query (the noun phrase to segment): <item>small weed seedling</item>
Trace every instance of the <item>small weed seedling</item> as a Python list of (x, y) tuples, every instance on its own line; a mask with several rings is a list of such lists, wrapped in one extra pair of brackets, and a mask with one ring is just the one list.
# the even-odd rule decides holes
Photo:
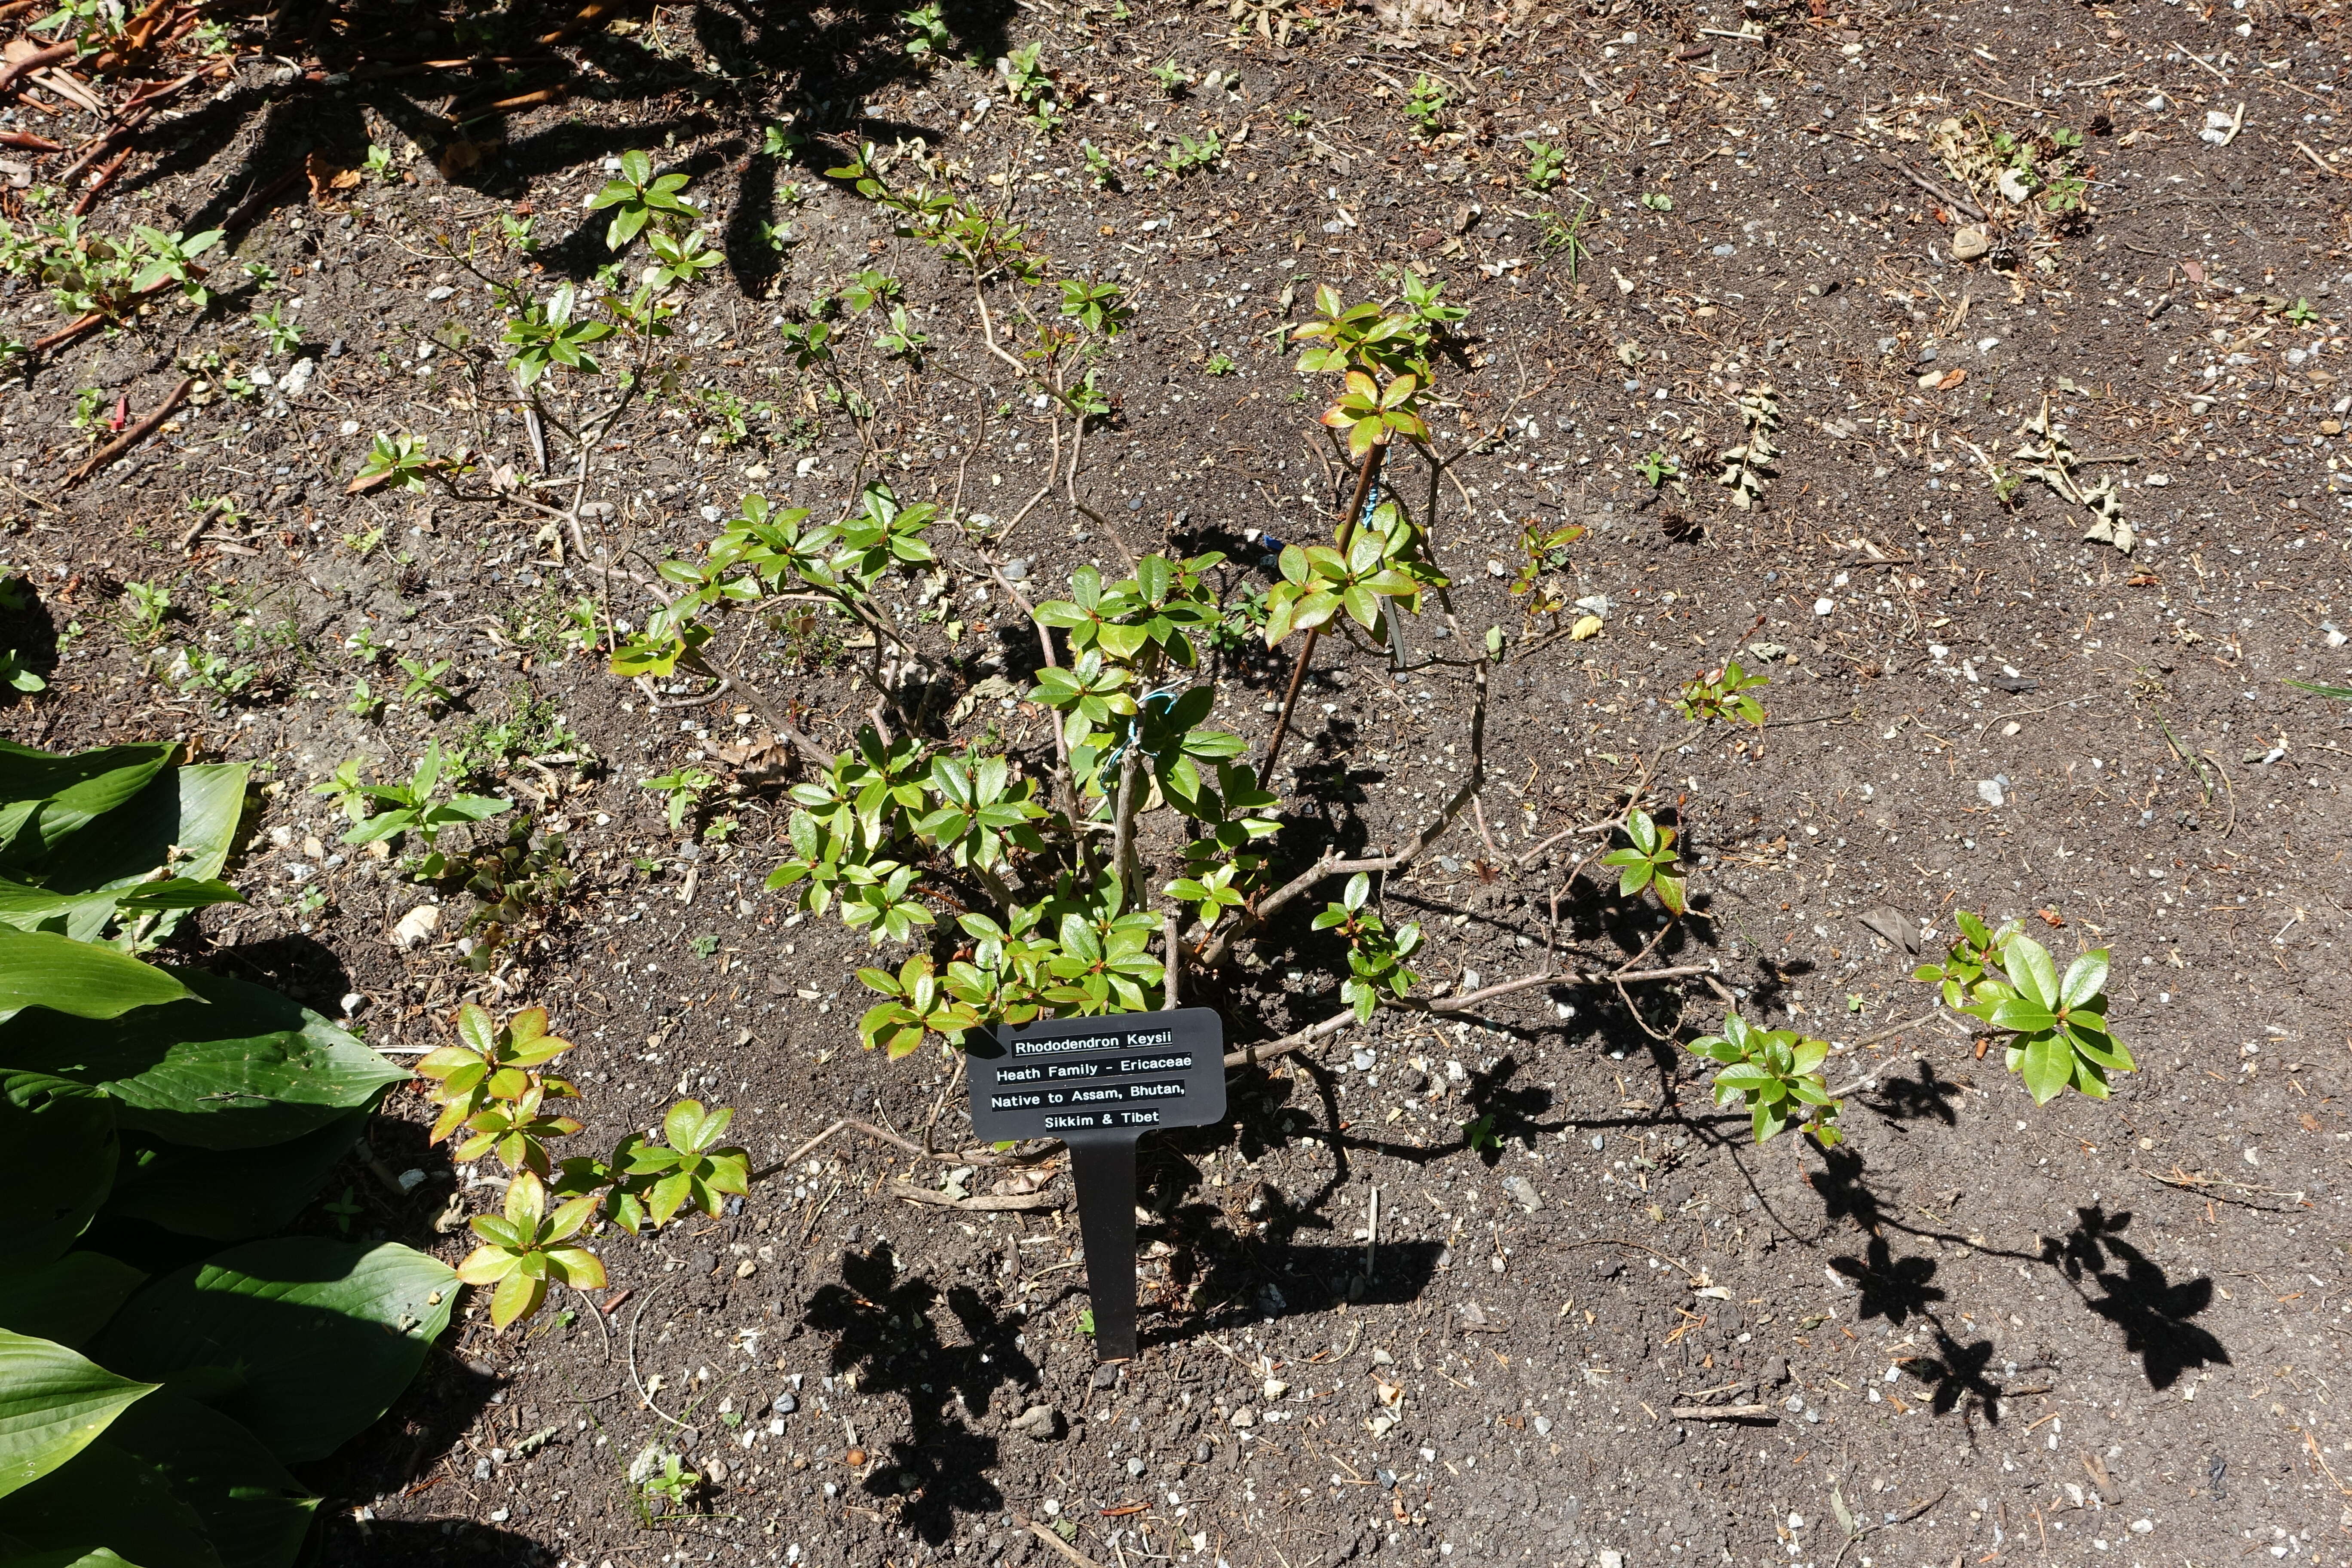
[(1220, 133), (1212, 129), (1198, 138), (1189, 135), (1180, 135), (1176, 146), (1162, 153), (1160, 171), (1170, 177), (1180, 178), (1193, 170), (1210, 167), (1224, 155)]
[(1219, 352), (1210, 355), (1202, 363), (1203, 373), (1212, 377), (1223, 377), (1234, 374), (1238, 367), (1236, 362), (1225, 353)]
[(702, 795), (718, 782), (715, 774), (704, 769), (686, 767), (660, 776), (640, 781), (640, 787), (664, 793), (668, 826), (674, 834), (684, 830), (688, 816), (698, 807)]
[(1677, 460), (1664, 450), (1653, 450), (1643, 454), (1635, 464), (1636, 471), (1655, 489), (1662, 488), (1670, 481), (1680, 482), (1680, 468)]
[(1639, 805), (1629, 807), (1622, 826), (1631, 846), (1604, 855), (1601, 864), (1621, 868), (1619, 896), (1629, 897), (1651, 887), (1661, 903), (1676, 917), (1686, 911), (1685, 888), (1674, 846), (1677, 830), (1658, 826)]
[(407, 678), (400, 693), (403, 702), (432, 710), (445, 710), (454, 702), (456, 692), (442, 679), (452, 668), (451, 661), (445, 659), (427, 663), (423, 660), (402, 657), (395, 661)]
[(919, 60), (943, 59), (951, 54), (953, 40), (943, 16), (940, 0), (931, 0), (927, 4), (898, 15), (898, 20), (911, 34), (905, 47), (907, 54)]
[(1528, 187), (1539, 193), (1549, 193), (1565, 177), (1565, 150), (1539, 141), (1529, 141), (1524, 144), (1529, 161), (1524, 177)]
[(358, 845), (394, 840), (413, 831), (426, 848), (427, 856), (413, 868), (415, 875), (427, 881), (441, 877), (448, 861), (436, 847), (439, 832), (452, 825), (478, 823), (510, 810), (512, 803), (502, 797), (458, 795), (438, 802), (434, 798), (445, 775), (445, 761), (438, 740), (432, 742), (407, 783), (373, 785), (358, 784), (357, 763), (347, 763), (332, 782), (341, 795), (347, 769), (358, 796), (378, 810), (364, 818), (354, 817), (355, 826), (343, 836), (343, 843)]
[(665, 1520), (690, 1516), (693, 1493), (703, 1479), (699, 1474), (684, 1469), (681, 1455), (650, 1444), (630, 1466), (629, 1477), (634, 1491), (634, 1503), (642, 1527), (649, 1529)]
[(283, 355), (299, 347), (302, 340), (301, 330), (288, 319), (286, 311), (281, 309), (256, 308), (251, 317), (255, 330), (263, 334), (269, 353), (274, 355)]
[(1157, 82), (1170, 99), (1181, 98), (1185, 89), (1193, 79), (1192, 74), (1177, 65), (1171, 57), (1158, 66), (1148, 68), (1146, 74)]
[(1404, 114), (1424, 139), (1433, 138), (1439, 132), (1450, 99), (1444, 86), (1424, 73), (1420, 75), (1407, 95), (1404, 105)]
[(1576, 281), (1581, 266), (1592, 254), (1581, 233), (1594, 213), (1593, 203), (1583, 203), (1573, 216), (1564, 219), (1555, 211), (1539, 215), (1543, 228), (1542, 242), (1545, 249), (1559, 253), (1567, 266), (1570, 282)]
[(1015, 49), (998, 61), (998, 70), (1010, 98), (1028, 113), (1032, 125), (1041, 132), (1049, 133), (1058, 127), (1063, 118), (1056, 106), (1056, 89), (1052, 71), (1043, 64), (1043, 43), (1034, 42)]
[(130, 633), (136, 641), (152, 644), (161, 636), (166, 620), (173, 612), (173, 605), (169, 593), (159, 584), (137, 581), (124, 583), (124, 597), (129, 607)]
[(1761, 727), (1767, 718), (1763, 706), (1751, 693), (1754, 689), (1770, 684), (1768, 677), (1748, 673), (1736, 659), (1702, 672), (1684, 686), (1675, 706), (1685, 718), (1696, 722), (1737, 721)]
[(1651, 192), (1641, 195), (1640, 203), (1643, 208), (1663, 214), (1673, 211), (1673, 202), (1670, 195), (1664, 192)]

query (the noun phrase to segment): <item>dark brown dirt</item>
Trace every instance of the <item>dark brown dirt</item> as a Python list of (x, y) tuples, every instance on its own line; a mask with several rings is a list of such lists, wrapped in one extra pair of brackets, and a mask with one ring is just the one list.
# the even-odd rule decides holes
[[(237, 89), (135, 159), (93, 221), (215, 224), (313, 144), (354, 165), (367, 142), (422, 152), (344, 214), (300, 205), (298, 186), (235, 238), (299, 296), (316, 372), (292, 403), (216, 399), (64, 500), (46, 499), (89, 448), (65, 420), (76, 389), (152, 407), (197, 353), (284, 376), (239, 314), (252, 301), (226, 263), (226, 310), (88, 340), (9, 387), (7, 560), (39, 591), (1, 630), (51, 689), (0, 715), (11, 738), (56, 746), (178, 735), (274, 772), (238, 876), (252, 907), (206, 915), (197, 955), (341, 1012), (346, 995), (378, 1044), (425, 1045), (461, 999), (545, 1004), (580, 1045), (585, 1143), (602, 1147), (682, 1092), (737, 1106), (761, 1163), (845, 1113), (919, 1135), (949, 1087), (935, 1053), (891, 1066), (857, 1050), (861, 940), (761, 891), (782, 818), (775, 780), (745, 768), (719, 810), (741, 830), (722, 845), (672, 832), (647, 779), (757, 733), (727, 702), (648, 710), (649, 694), (562, 653), (564, 604), (601, 585), (533, 516), (492, 505), (345, 497), (374, 431), (473, 444), (491, 463), (530, 464), (478, 279), (534, 266), (499, 248), (498, 219), (529, 203), (537, 288), (601, 261), (602, 217), (578, 211), (619, 150), (644, 145), (698, 177), (730, 266), (690, 297), (677, 393), (649, 396), (591, 472), (595, 548), (683, 553), (744, 489), (835, 508), (857, 468), (855, 431), (790, 367), (775, 323), (788, 307), (881, 267), (903, 279), (932, 344), (911, 374), (862, 346), (851, 359), (901, 492), (1008, 515), (1044, 481), (1047, 434), (1020, 407), (975, 445), (975, 410), (1017, 389), (989, 355), (968, 289), (820, 173), (859, 140), (923, 135), (976, 190), (1009, 182), (1055, 276), (1122, 279), (1136, 325), (1101, 364), (1119, 412), (1077, 479), (1138, 544), (1223, 549), (1235, 593), (1265, 578), (1261, 544), (1325, 528), (1338, 470), (1272, 332), (1327, 281), (1377, 296), (1409, 264), (1470, 307), (1439, 394), (1445, 479), (1408, 458), (1394, 477), (1429, 520), (1463, 634), (1515, 640), (1500, 668), (1482, 799), (1492, 845), (1465, 823), (1388, 896), (1432, 933), (1426, 976), (1464, 988), (1534, 971), (1569, 860), (1496, 869), (1645, 776), (1676, 806), (1703, 918), (1658, 950), (1713, 959), (1751, 1014), (1873, 1042), (1835, 1064), (1877, 1077), (1847, 1111), (1852, 1143), (1754, 1147), (1680, 1047), (1722, 1005), (1705, 987), (1526, 992), (1462, 1023), (1387, 1014), (1300, 1060), (1236, 1076), (1232, 1124), (1146, 1145), (1145, 1352), (1098, 1369), (1077, 1328), (1076, 1227), (1060, 1213), (959, 1215), (890, 1198), (893, 1177), (938, 1182), (845, 1134), (718, 1221), (605, 1246), (614, 1289), (495, 1336), (477, 1308), (410, 1397), (312, 1480), (326, 1492), (322, 1560), (906, 1564), (1067, 1561), (1024, 1523), (1105, 1564), (2352, 1562), (2352, 1429), (2336, 1405), (2346, 1247), (2345, 704), (2282, 684), (2347, 678), (2341, 291), (2350, 287), (2338, 5), (1525, 6), (1419, 24), (1278, 8), (1313, 24), (1286, 47), (1241, 34), (1221, 6), (950, 11), (961, 48), (1045, 42), (1046, 64), (1089, 94), (1049, 139), (1001, 102), (994, 78), (912, 61), (876, 12), (708, 6), (633, 13), (570, 103), (478, 127), (445, 161), (446, 83), (274, 81), (258, 59)], [(405, 771), (429, 734), (464, 743), (537, 701), (567, 728), (496, 779), (567, 834), (576, 881), (541, 930), (523, 929), (485, 977), (459, 949), (466, 899), (403, 952), (394, 927), (426, 897), (380, 862), (338, 850), (340, 821), (308, 791), (352, 755)], [(1952, 910), (2038, 912), (2037, 935), (2115, 952), (2114, 1016), (2144, 1070), (2040, 1110), (1907, 977), (1916, 959), (1860, 922), (1887, 906), (1948, 937)], [(1286, 857), (1395, 841), (1468, 764), (1465, 689), (1329, 644), (1286, 770)], [(2094, 216), (1974, 264), (1951, 259), (1959, 216), (1874, 153), (1949, 186), (1926, 141), (1947, 114), (2088, 131)], [(459, 1254), (432, 1223), (496, 1194), (424, 1143), (422, 1101), (404, 1099), (371, 1137), (384, 1171), (427, 1173), (402, 1195), (355, 1167), (376, 1232)], [(1224, 1009), (1232, 1040), (1265, 1039), (1330, 1010), (1333, 955), (1301, 932), (1187, 996)], [(2082, 539), (2089, 516), (2029, 482), (2013, 510), (1993, 495), (1970, 445), (2005, 464), (2044, 403), (2088, 479), (2118, 478), (2130, 556)], [(1563, 600), (1607, 601), (1590, 640), (1554, 636), (1508, 594), (1523, 521), (1585, 523), (1558, 578)], [(1664, 705), (1697, 668), (1759, 641), (1771, 725), (1754, 739), (1685, 724)], [(867, 700), (822, 642), (792, 632), (761, 668), (829, 742), (845, 744)], [(950, 554), (968, 684), (1027, 672), (1034, 649), (969, 554)], [(1761, 509), (1710, 482), (1739, 391), (1769, 384), (1786, 421)], [(344, 708), (363, 668), (352, 638), (448, 661), (460, 708)], [(1561, 937), (1584, 962), (1615, 963), (1655, 917), (1585, 879), (1562, 903)], [(648, 1442), (681, 1448), (707, 1480), (687, 1518), (636, 1514), (625, 1472)], [(1016, 538), (1032, 576), (1111, 556), (1057, 500)], [(1285, 659), (1229, 653), (1224, 724), (1262, 738)], [(1142, 155), (1179, 133), (1221, 129), (1223, 163), (1154, 187)], [(223, 657), (253, 680), (225, 700), (174, 682), (175, 649)], [(151, 647), (130, 631), (122, 583), (167, 585), (179, 614)], [(1444, 134), (1425, 142), (1400, 110), (1425, 71), (1448, 85)], [(960, 716), (1021, 748), (1045, 735), (1033, 709), (989, 702)], [(688, 395), (772, 401), (740, 447)], [(1564, 147), (1567, 184), (1529, 191), (1520, 142)], [(191, 498), (234, 497), (237, 514), (184, 539)], [(58, 322), (45, 297), (16, 281), (20, 337)], [(1587, 195), (1588, 257), (1546, 246)], [(1635, 472), (1650, 450), (1677, 454), (1688, 494)], [(1146, 68), (1171, 58), (1197, 79), (1171, 102)], [(1085, 180), (1083, 143), (1112, 159), (1123, 189)], [(2215, 110), (2240, 125), (2225, 146), (2199, 139)], [(1739, 1419), (1676, 1415), (1693, 1405), (1762, 1406)]]

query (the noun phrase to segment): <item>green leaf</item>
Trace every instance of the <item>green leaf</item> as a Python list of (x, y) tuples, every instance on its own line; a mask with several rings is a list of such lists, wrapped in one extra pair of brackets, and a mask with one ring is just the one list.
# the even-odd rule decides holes
[(2055, 1018), (2048, 1009), (2021, 996), (2001, 999), (1992, 1007), (1989, 1021), (1998, 1027), (2025, 1033), (2034, 1033), (2054, 1027)]
[[(66, 1563), (86, 1563), (93, 1552), (123, 1552), (113, 1560), (136, 1563), (139, 1568), (228, 1568), (205, 1538), (202, 1518), (189, 1502), (175, 1494), (162, 1470), (101, 1436), (67, 1466), (0, 1502), (0, 1534), (20, 1551), (37, 1552)], [(12, 1552), (9, 1568), (21, 1568), (20, 1561)]]
[(190, 995), (189, 989), (171, 974), (107, 947), (47, 932), (26, 932), (0, 925), (0, 1019), (7, 1019), (26, 1007), (44, 1007), (87, 1019), (110, 1020), (135, 1009), (152, 1007)]
[(176, 745), (172, 742), (107, 747), (65, 757), (0, 741), (0, 864), (15, 868), (29, 863), (93, 819), (139, 795), (163, 768)]
[[(247, 764), (210, 764), (173, 768), (155, 778), (135, 797), (106, 814), (98, 831), (79, 834), (33, 868), (47, 889), (60, 891), (134, 890), (152, 898), (144, 879), (168, 864), (177, 879), (195, 883), (214, 882), (225, 867), (243, 811), (249, 772)], [(179, 924), (181, 906), (168, 904), (148, 935), (159, 942)], [(68, 926), (68, 933), (86, 939), (99, 934), (105, 922), (102, 911), (95, 919)], [(227, 901), (237, 896), (215, 882), (215, 889), (226, 895), (205, 901)]]
[(0, 1071), (0, 1143), (16, 1175), (10, 1184), (8, 1204), (0, 1213), (0, 1268), (27, 1268), (46, 1264), (64, 1254), (89, 1224), (108, 1194), (117, 1166), (116, 1108), (103, 1097), (81, 1086), (42, 1074)]
[[(196, 1515), (205, 1536), (226, 1568), (289, 1568), (299, 1556), (320, 1499), (304, 1489), (254, 1434), (234, 1420), (168, 1387), (136, 1404), (108, 1430), (104, 1441), (160, 1472), (174, 1495)], [(93, 1533), (104, 1534), (104, 1512), (92, 1516)]]
[(364, 1132), (372, 1109), (364, 1106), (342, 1112), (320, 1127), (287, 1141), (254, 1148), (215, 1150), (167, 1144), (137, 1152), (123, 1162), (106, 1205), (107, 1216), (141, 1219), (172, 1231), (222, 1243), (247, 1240), (285, 1228), (310, 1205), (326, 1178)]
[[(252, 1148), (310, 1132), (407, 1079), (408, 1074), (331, 1022), (273, 991), (200, 971), (154, 972), (191, 998), (67, 1032), (35, 1014), (0, 1024), (0, 1066), (33, 1069), (101, 1089), (119, 1103), (121, 1125), (208, 1149)], [(0, 930), (0, 955), (8, 941), (34, 941)]]
[(98, 1331), (124, 1300), (147, 1278), (140, 1269), (95, 1251), (75, 1250), (47, 1265), (21, 1273), (0, 1273), (0, 1329), (77, 1349)]
[(2021, 1066), (2021, 1077), (2036, 1103), (2046, 1103), (2063, 1090), (2074, 1077), (2074, 1065), (2073, 1050), (2053, 1032), (2024, 1040)]
[(2044, 1010), (2054, 1010), (2059, 999), (2059, 985), (2054, 965), (2047, 951), (2031, 939), (2021, 935), (2012, 939), (2003, 953), (2003, 968), (2021, 994), (2039, 1004)]
[(457, 1287), (455, 1271), (429, 1257), (393, 1242), (369, 1247), (310, 1237), (289, 1237), (245, 1244), (159, 1280), (131, 1298), (94, 1347), (103, 1362), (136, 1376), (185, 1381), (183, 1386), (207, 1391), (207, 1403), (250, 1429), (286, 1464), (322, 1458), (380, 1416), (415, 1375), (429, 1343), (446, 1325)]
[(2105, 985), (2109, 971), (2108, 952), (2101, 949), (2091, 951), (2075, 959), (2065, 973), (2059, 995), (2061, 1005), (2070, 1009), (2082, 1007), (2095, 997)]
[(152, 1391), (157, 1385), (117, 1375), (61, 1344), (0, 1330), (0, 1498), (5, 1498), (59, 1468), (92, 1443), (128, 1405)]

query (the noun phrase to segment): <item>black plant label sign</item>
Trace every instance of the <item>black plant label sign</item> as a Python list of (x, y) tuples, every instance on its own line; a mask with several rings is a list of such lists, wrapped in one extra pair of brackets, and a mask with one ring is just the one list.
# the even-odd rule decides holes
[(1222, 1020), (1211, 1008), (1171, 1011), (1055, 1020), (997, 1027), (992, 1039), (971, 1039), (968, 1070), (973, 1132), (988, 1142), (1059, 1137), (1069, 1146), (1091, 1297), (1097, 1353), (1102, 1360), (1131, 1359), (1136, 1350), (1135, 1231), (1136, 1143), (1146, 1131), (1216, 1124), (1226, 1117)]

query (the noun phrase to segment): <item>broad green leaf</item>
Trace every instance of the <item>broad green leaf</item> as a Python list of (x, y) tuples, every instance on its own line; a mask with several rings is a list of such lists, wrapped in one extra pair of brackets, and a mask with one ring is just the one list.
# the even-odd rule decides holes
[(107, 747), (73, 755), (58, 755), (0, 741), (0, 863), (16, 868), (41, 857), (88, 823), (138, 795), (163, 768), (176, 745), (172, 742)]
[(1725, 1067), (1716, 1076), (1715, 1083), (1744, 1091), (1761, 1089), (1765, 1085), (1773, 1081), (1770, 1075), (1761, 1068), (1742, 1063)]
[(2103, 1068), (2113, 1071), (2133, 1071), (2136, 1065), (2127, 1049), (2119, 1042), (2109, 1037), (2070, 1029), (2066, 1032), (2069, 1044), (2075, 1052)]
[(0, 1330), (0, 1498), (5, 1498), (58, 1468), (92, 1443), (126, 1407), (157, 1386), (115, 1374), (67, 1347), (38, 1338)]
[[(215, 882), (226, 865), (243, 811), (249, 769), (247, 764), (208, 764), (177, 767), (153, 779), (137, 796), (107, 814), (96, 831), (79, 834), (37, 866), (42, 884), (52, 890), (79, 893), (101, 890), (149, 890), (143, 879), (168, 864), (175, 878), (195, 883)], [(104, 913), (94, 908), (68, 928), (69, 935), (96, 937), (105, 925)], [(179, 924), (182, 906), (167, 904), (149, 933), (157, 942)], [(228, 901), (233, 893), (205, 902)]]
[(77, 1249), (47, 1265), (26, 1271), (0, 1273), (0, 1329), (77, 1349), (99, 1331), (131, 1292), (147, 1279), (142, 1271), (102, 1253)]
[(199, 1520), (203, 1532), (226, 1568), (289, 1568), (299, 1556), (320, 1499), (307, 1490), (254, 1434), (231, 1418), (168, 1387), (134, 1405), (109, 1429), (103, 1441), (152, 1468)]
[(1993, 1005), (1989, 1021), (1998, 1027), (2027, 1033), (2047, 1030), (2054, 1026), (2054, 1016), (2048, 1009), (2021, 996), (2003, 999)]
[(123, 1161), (106, 1205), (107, 1216), (141, 1219), (174, 1232), (223, 1243), (250, 1239), (286, 1228), (316, 1199), (326, 1178), (363, 1133), (372, 1110), (364, 1106), (342, 1112), (325, 1125), (286, 1141), (255, 1148), (217, 1150), (167, 1144), (138, 1151)]
[(2067, 971), (2063, 980), (2059, 999), (2062, 1005), (2069, 1008), (2078, 1008), (2090, 1002), (2105, 985), (2109, 971), (2108, 953), (2103, 949), (2091, 951), (2075, 959)]
[(2031, 939), (2021, 935), (2011, 939), (2003, 954), (2003, 969), (2021, 994), (2047, 1010), (2054, 1009), (2059, 1000), (2059, 988), (2055, 967), (2047, 950)]
[(84, 1551), (74, 1547), (13, 1555), (8, 1559), (9, 1568), (141, 1568), (109, 1549), (101, 1547)]
[(14, 1173), (5, 1207), (0, 1209), (0, 1269), (32, 1268), (61, 1257), (84, 1230), (106, 1198), (117, 1168), (116, 1108), (104, 1097), (84, 1087), (45, 1074), (0, 1070), (0, 1145)]
[[(23, 931), (0, 924), (0, 1020), (7, 1020), (23, 1008), (42, 1007), (88, 1019), (110, 1020), (134, 1009), (150, 1008), (190, 995), (189, 989), (172, 974), (109, 948), (52, 933)], [(44, 1026), (54, 1031), (58, 1022), (50, 1018)]]
[[(83, 1562), (94, 1552), (116, 1552), (140, 1568), (229, 1568), (205, 1536), (203, 1520), (189, 1502), (176, 1494), (161, 1469), (100, 1436), (67, 1466), (0, 1502), (0, 1534), (21, 1551), (58, 1554), (65, 1562)], [(12, 1552), (8, 1568), (18, 1568)]]
[(2063, 1090), (2074, 1077), (2074, 1053), (2068, 1045), (2053, 1034), (2044, 1034), (2023, 1042), (2020, 1067), (2021, 1077), (2036, 1103), (2045, 1103)]
[[(65, 1032), (39, 1016), (21, 1016), (0, 1026), (0, 1066), (34, 1069), (102, 1089), (119, 1103), (121, 1125), (208, 1149), (251, 1148), (309, 1133), (407, 1079), (409, 1075), (329, 1021), (272, 991), (200, 971), (155, 972), (192, 998)], [(0, 954), (7, 941), (37, 941), (0, 931)]]
[(160, 1279), (131, 1299), (94, 1346), (106, 1363), (140, 1377), (176, 1379), (208, 1391), (207, 1404), (246, 1426), (285, 1464), (322, 1458), (380, 1416), (413, 1377), (430, 1342), (446, 1327), (456, 1293), (456, 1272), (430, 1257), (392, 1242), (371, 1247), (310, 1237), (288, 1237), (246, 1244)]

